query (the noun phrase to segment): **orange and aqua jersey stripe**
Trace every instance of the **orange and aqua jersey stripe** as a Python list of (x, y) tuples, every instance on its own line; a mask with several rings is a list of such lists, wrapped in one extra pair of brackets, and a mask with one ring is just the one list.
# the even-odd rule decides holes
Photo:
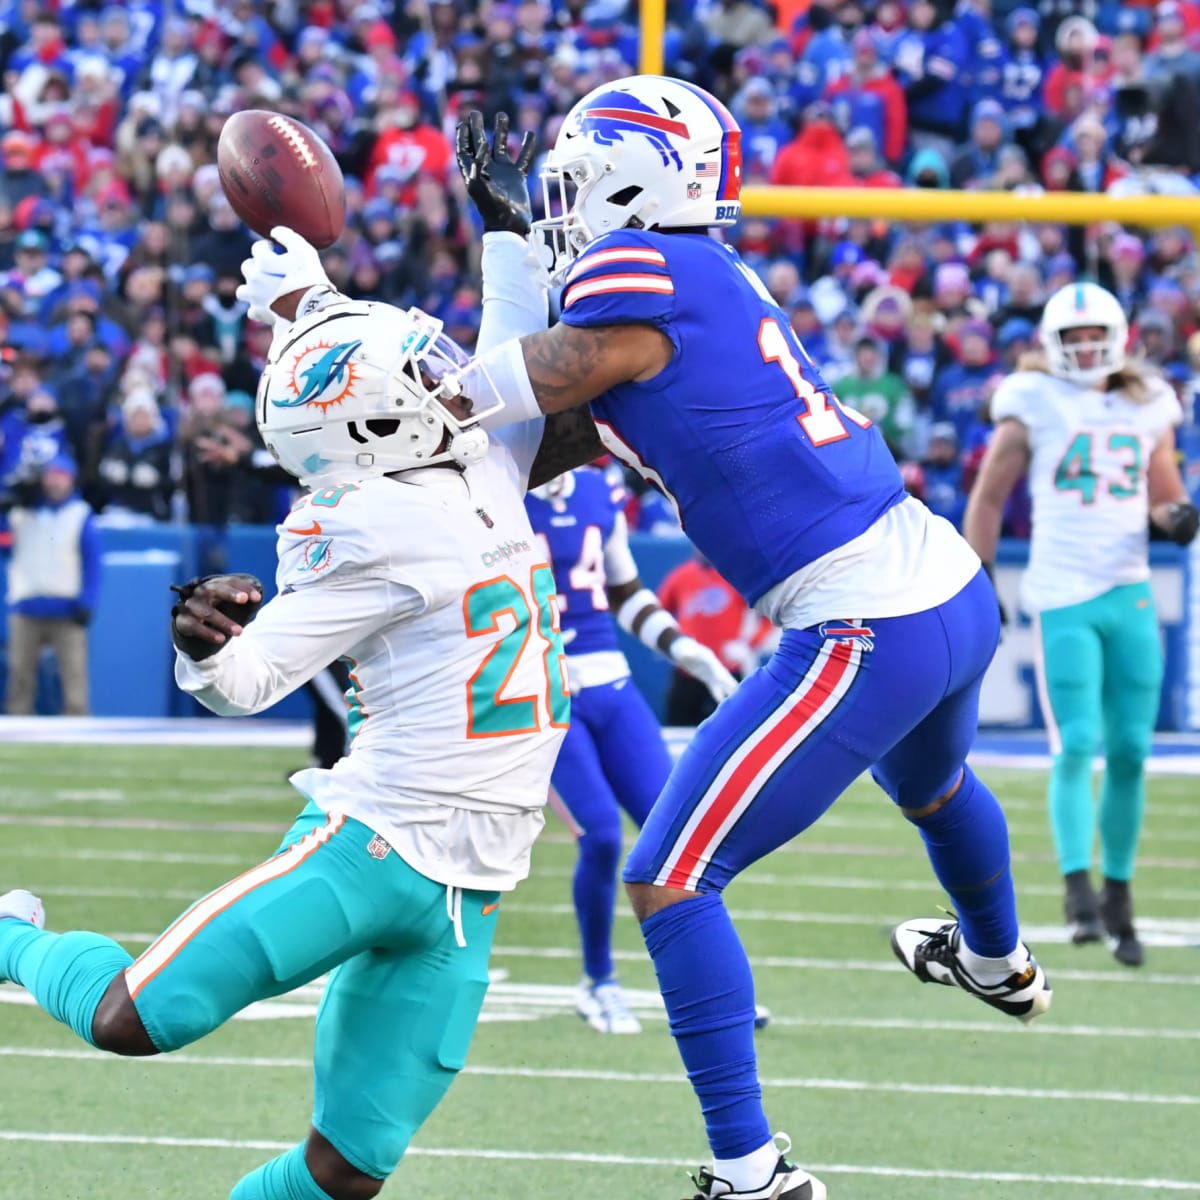
[(349, 737), (352, 742), (368, 716), (361, 699), (362, 686), (355, 673), (358, 669), (358, 663), (348, 657), (343, 657), (342, 661), (346, 663), (351, 686), (347, 689), (345, 696), (347, 707), (347, 724)]
[(285, 876), (299, 867), (342, 828), (346, 819), (342, 813), (330, 813), (325, 824), (302, 838), (285, 851), (251, 869), (196, 903), (171, 925), (124, 973), (131, 999), (136, 1000), (140, 992), (185, 949), (190, 942), (216, 918), (255, 889)]

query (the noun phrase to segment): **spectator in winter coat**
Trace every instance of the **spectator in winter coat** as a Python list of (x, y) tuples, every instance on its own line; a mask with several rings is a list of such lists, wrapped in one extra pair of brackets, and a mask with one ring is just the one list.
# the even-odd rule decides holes
[(957, 431), (960, 445), (971, 448), (982, 439), (987, 423), (986, 406), (1000, 377), (999, 369), (993, 358), (991, 327), (983, 320), (969, 320), (961, 325), (957, 331), (958, 353), (957, 360), (941, 370), (935, 379), (931, 399), (931, 410), (934, 421), (950, 421)]
[(1188, 44), (1183, 9), (1177, 0), (1161, 0), (1155, 9), (1156, 19), (1155, 30), (1158, 46), (1144, 59), (1144, 73), (1147, 81), (1168, 80), (1174, 75), (1183, 74), (1195, 84), (1200, 86), (1200, 55)]
[(121, 404), (119, 428), (100, 458), (97, 468), (96, 502), (98, 507), (110, 512), (117, 509), (153, 520), (165, 521), (170, 519), (173, 484), (171, 472), (171, 438), (153, 394), (145, 391), (134, 391)]
[(780, 147), (790, 140), (790, 132), (786, 123), (778, 117), (776, 96), (771, 86), (763, 77), (755, 76), (734, 97), (731, 108), (742, 129), (742, 148), (744, 167), (747, 173), (755, 172), (768, 177)]
[(55, 656), (61, 681), (66, 715), (88, 714), (87, 628), (97, 601), (101, 571), (99, 542), (90, 508), (75, 492), (76, 466), (70, 459), (59, 455), (43, 465), (37, 490), (20, 498), (9, 514), (11, 553), (8, 572), (9, 629), (7, 712), (13, 716), (33, 713), (38, 662), (42, 648), (49, 645)]
[(904, 156), (908, 131), (907, 106), (904, 91), (886, 64), (881, 62), (873, 35), (865, 27), (854, 33), (850, 41), (852, 68), (825, 86), (825, 98), (831, 102), (840, 128), (866, 127), (874, 135), (876, 147), (890, 164), (898, 164)]
[(833, 120), (832, 111), (827, 103), (817, 102), (806, 109), (800, 126), (794, 138), (779, 150), (771, 172), (770, 183), (779, 186), (848, 186), (853, 183), (846, 146)]
[(955, 188), (977, 188), (985, 185), (997, 170), (1000, 151), (1007, 142), (1008, 130), (1003, 108), (997, 100), (986, 99), (978, 102), (972, 111), (970, 141), (955, 157), (950, 168), (951, 186)]
[(925, 454), (922, 463), (925, 487), (924, 501), (931, 510), (960, 528), (966, 505), (966, 497), (963, 487), (963, 466), (959, 456), (959, 446), (957, 430), (953, 422), (936, 422), (931, 428)]
[(1046, 72), (1046, 61), (1038, 46), (1040, 19), (1035, 9), (1021, 6), (1010, 13), (1005, 24), (1007, 42), (1002, 53), (997, 86), (988, 95), (999, 102), (1004, 109), (1015, 138), (1029, 150), (1033, 148), (1035, 132), (1041, 118), (1043, 89)]
[(968, 94), (965, 77), (969, 55), (966, 39), (950, 14), (949, 6), (929, 0), (915, 0), (908, 12), (908, 32), (897, 44), (893, 68), (906, 96), (909, 125), (914, 146), (933, 145), (950, 151), (963, 132), (967, 111)]
[(897, 458), (911, 454), (916, 414), (912, 398), (903, 379), (887, 370), (885, 358), (877, 341), (871, 335), (861, 335), (854, 346), (854, 370), (838, 379), (837, 398), (869, 418), (880, 430), (893, 454)]
[(9, 204), (14, 207), (27, 197), (38, 197), (47, 195), (47, 187), (36, 165), (37, 139), (25, 131), (10, 129), (0, 140), (0, 156), (3, 162), (3, 169), (0, 173), (0, 193), (5, 196)]
[(875, 134), (866, 126), (857, 126), (850, 129), (845, 140), (851, 173), (857, 185), (863, 187), (900, 188), (903, 182), (896, 173), (888, 168), (879, 156)]

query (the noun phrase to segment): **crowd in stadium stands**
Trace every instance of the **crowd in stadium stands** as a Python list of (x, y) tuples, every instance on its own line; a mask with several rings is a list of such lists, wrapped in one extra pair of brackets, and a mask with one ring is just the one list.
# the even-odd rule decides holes
[[(512, 113), (514, 130), (537, 129), (543, 149), (552, 144), (568, 108), (590, 88), (636, 71), (638, 5), (617, 0), (526, 0), (517, 4), (436, 0), (129, 0), (125, 4), (0, 0), (0, 343), (0, 504), (20, 502), (53, 458), (76, 463), (79, 489), (104, 521), (178, 519), (210, 526), (276, 520), (288, 498), (255, 432), (251, 397), (272, 336), (233, 297), (251, 238), (223, 196), (213, 156), (224, 118), (248, 106), (276, 109), (308, 122), (331, 144), (348, 178), (349, 228), (325, 257), (330, 277), (349, 293), (430, 310), (469, 348), (480, 320), (477, 237), (450, 151), (455, 121), (469, 108)], [(1040, 0), (1036, 8), (998, 0), (915, 0), (700, 0), (667, 4), (666, 70), (716, 91), (743, 125), (745, 183), (1195, 194), (1200, 176), (1200, 4), (1185, 0)], [(1030, 342), (1044, 297), (1068, 280), (1092, 277), (1116, 292), (1130, 315), (1132, 342), (1178, 386), (1189, 419), (1181, 441), (1199, 471), (1191, 395), (1200, 378), (1200, 262), (1188, 231), (948, 222), (918, 226), (833, 218), (817, 221), (746, 219), (729, 235), (790, 317), (805, 346), (843, 398), (876, 420), (903, 465), (910, 490), (956, 521), (988, 433), (988, 397)], [(634, 511), (640, 529), (670, 528), (674, 518), (652, 493)], [(1007, 513), (1007, 533), (1027, 534), (1029, 505), (1019, 494)]]

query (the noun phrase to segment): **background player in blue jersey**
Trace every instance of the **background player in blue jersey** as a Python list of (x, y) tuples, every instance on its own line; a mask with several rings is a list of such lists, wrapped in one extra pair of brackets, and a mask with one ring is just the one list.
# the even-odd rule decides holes
[(623, 873), (655, 966), (674, 1035), (703, 1112), (716, 1163), (696, 1178), (701, 1199), (824, 1200), (825, 1186), (776, 1149), (762, 1105), (753, 1040), (754, 990), (749, 964), (722, 900), (722, 888), (743, 868), (809, 827), (866, 768), (922, 834), (935, 874), (956, 905), (958, 920), (909, 920), (893, 933), (894, 952), (919, 979), (957, 986), (1008, 1014), (1028, 1021), (1050, 1006), (1050, 985), (1019, 937), (1005, 819), (996, 799), (964, 762), (977, 722), (979, 689), (999, 636), (995, 596), (976, 556), (948, 523), (908, 497), (881, 435), (860, 415), (839, 405), (763, 287), (732, 250), (708, 236), (707, 227), (733, 224), (740, 214), (740, 133), (727, 111), (699, 87), (661, 77), (633, 77), (589, 93), (568, 115), (546, 165), (547, 210), (564, 214), (542, 225), (566, 261), (560, 324), (484, 354), (465, 379), (469, 393), (482, 401), (493, 387), (510, 402), (505, 417), (578, 411), (574, 436), (581, 461), (596, 452), (595, 438), (668, 495), (695, 545), (752, 605), (784, 630), (778, 651), (697, 731), (646, 823)]
[(617, 871), (622, 846), (621, 809), (641, 827), (667, 779), (672, 764), (656, 718), (631, 679), (627, 661), (618, 646), (617, 624), (702, 682), (718, 702), (734, 692), (738, 683), (711, 650), (681, 633), (676, 622), (641, 581), (629, 547), (623, 507), (625, 490), (595, 467), (569, 472), (528, 494), (525, 502), (531, 525), (555, 574), (562, 633), (572, 691), (572, 720), (555, 765), (551, 786), (577, 839), (579, 855), (573, 882), (573, 896), (582, 945), (584, 973), (576, 1008), (595, 1030), (607, 1033), (638, 1033), (641, 1025), (628, 1008), (613, 969), (611, 942)]

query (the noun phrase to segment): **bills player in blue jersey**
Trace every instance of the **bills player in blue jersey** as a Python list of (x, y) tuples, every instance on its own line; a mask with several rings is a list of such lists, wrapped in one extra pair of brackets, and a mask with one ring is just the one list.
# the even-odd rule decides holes
[(552, 774), (552, 801), (577, 837), (579, 854), (573, 882), (573, 896), (582, 945), (584, 974), (577, 1000), (578, 1014), (600, 1033), (638, 1033), (641, 1026), (629, 1009), (612, 967), (611, 940), (617, 873), (622, 844), (621, 809), (641, 828), (668, 777), (672, 764), (656, 718), (630, 677), (629, 667), (616, 639), (618, 625), (701, 681), (718, 702), (733, 693), (738, 683), (711, 650), (681, 633), (676, 622), (641, 581), (629, 547), (623, 504), (626, 492), (596, 468), (586, 468), (564, 474), (526, 495), (526, 508), (544, 558), (552, 563), (572, 694), (572, 720)]
[(659, 77), (634, 77), (598, 88), (569, 113), (544, 168), (553, 217), (542, 225), (565, 259), (559, 324), (483, 354), (465, 381), (481, 401), (493, 387), (512, 405), (503, 416), (576, 410), (580, 457), (594, 452), (593, 419), (603, 445), (669, 496), (694, 544), (754, 607), (784, 629), (778, 651), (700, 729), (674, 769), (627, 862), (624, 878), (658, 975), (673, 1033), (700, 1103), (716, 1162), (696, 1178), (700, 1198), (824, 1200), (825, 1185), (779, 1153), (763, 1110), (753, 1042), (754, 988), (748, 960), (722, 901), (722, 889), (739, 871), (806, 829), (867, 768), (923, 837), (935, 874), (956, 905), (956, 920), (915, 919), (895, 929), (892, 949), (918, 979), (957, 987), (1025, 1021), (1049, 1007), (1050, 985), (1019, 936), (1005, 819), (996, 798), (964, 762), (976, 729), (980, 686), (999, 636), (996, 599), (979, 560), (949, 524), (908, 496), (883, 439), (867, 420), (838, 403), (757, 278), (707, 228), (734, 224), (740, 215), (740, 133), (724, 106), (692, 84)]

